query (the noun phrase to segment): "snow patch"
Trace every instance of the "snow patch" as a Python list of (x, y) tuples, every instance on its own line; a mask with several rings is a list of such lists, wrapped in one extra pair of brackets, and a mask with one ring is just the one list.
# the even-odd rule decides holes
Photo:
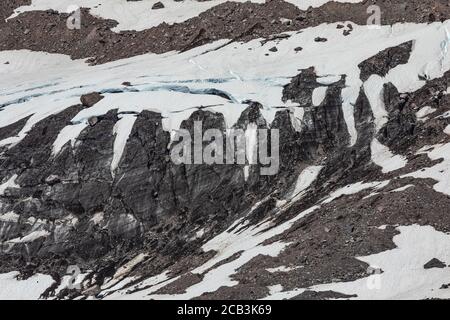
[(25, 236), (21, 238), (17, 238), (9, 240), (8, 243), (16, 244), (21, 243), (27, 243), (32, 242), (38, 239), (48, 237), (50, 234), (51, 233), (45, 230), (40, 230), (38, 231), (34, 231)]
[(113, 157), (111, 164), (111, 172), (114, 177), (115, 170), (116, 170), (124, 152), (126, 143), (131, 132), (134, 124), (136, 120), (136, 116), (131, 114), (119, 115), (119, 119), (115, 125), (113, 130), (113, 134), (115, 135), (114, 145), (113, 150), (114, 150)]
[(317, 178), (320, 172), (323, 168), (323, 166), (312, 166), (305, 168), (299, 175), (297, 179), (296, 184), (294, 189), (289, 197), (290, 200), (296, 201), (302, 197), (305, 193), (305, 192)]
[(301, 267), (295, 267), (279, 266), (281, 267), (271, 268), (266, 269), (267, 271), (271, 273), (282, 272), (289, 272), (297, 269)]
[(447, 133), (445, 134), (450, 135), (450, 125), (449, 125), (444, 129), (444, 133)]
[(306, 10), (310, 7), (319, 7), (331, 1), (343, 3), (359, 3), (363, 1), (361, 0), (287, 0), (285, 1), (293, 4), (302, 10)]
[(20, 216), (17, 214), (11, 211), (11, 212), (6, 213), (2, 215), (0, 215), (0, 221), (2, 222), (17, 223), (19, 220)]
[(61, 130), (53, 144), (52, 154), (55, 156), (56, 155), (61, 151), (64, 145), (70, 141), (72, 148), (74, 147), (76, 140), (76, 139), (84, 129), (88, 126), (87, 122), (81, 122), (83, 123), (73, 124), (65, 127)]
[(314, 106), (319, 106), (324, 100), (325, 99), (328, 87), (324, 86), (319, 87), (315, 88), (312, 94), (312, 102)]
[(407, 162), (406, 158), (400, 155), (393, 155), (389, 148), (383, 145), (374, 137), (371, 144), (371, 158), (374, 163), (382, 168), (382, 173), (388, 173), (402, 168), (406, 166)]
[(20, 186), (19, 185), (15, 183), (16, 178), (17, 180), (17, 175), (15, 174), (4, 183), (0, 185), (0, 195), (4, 195), (4, 192), (9, 188), (20, 188)]
[(388, 185), (390, 181), (388, 180), (386, 181), (378, 181), (365, 183), (363, 182), (359, 182), (349, 185), (346, 186), (331, 193), (329, 197), (325, 199), (322, 203), (327, 204), (342, 196), (356, 194), (362, 191), (369, 189), (374, 189), (378, 190), (383, 188)]
[(406, 185), (402, 187), (395, 189), (389, 192), (401, 192), (406, 190), (412, 187), (413, 187), (415, 186), (411, 184), (407, 184), (409, 185)]
[(9, 272), (11, 273), (0, 274), (0, 300), (37, 300), (45, 290), (51, 286), (55, 282), (49, 275), (36, 274), (25, 280), (17, 280), (17, 276), (19, 275), (19, 272)]
[(423, 122), (424, 121), (428, 120), (428, 118), (427, 116), (435, 112), (438, 109), (433, 108), (429, 106), (426, 106), (422, 108), (417, 112), (416, 111), (416, 116), (418, 119), (418, 120)]

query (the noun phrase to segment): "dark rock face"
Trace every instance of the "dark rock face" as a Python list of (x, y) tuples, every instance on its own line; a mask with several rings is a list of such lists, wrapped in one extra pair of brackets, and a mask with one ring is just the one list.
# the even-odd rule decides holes
[(441, 268), (445, 268), (446, 266), (447, 265), (438, 259), (434, 258), (432, 259), (424, 265), (424, 269)]
[[(15, 182), (21, 187), (7, 189), (1, 200), (0, 214), (13, 211), (21, 217), (1, 236), (5, 243), (37, 229), (43, 234), (27, 243), (4, 247), (3, 252), (9, 262), (1, 265), (2, 270), (25, 265), (34, 265), (32, 261), (39, 259), (34, 271), (45, 271), (47, 261), (64, 257), (59, 272), (68, 264), (76, 262), (95, 270), (120, 263), (124, 256), (131, 256), (144, 248), (155, 254), (152, 270), (162, 269), (170, 261), (174, 261), (196, 250), (195, 244), (185, 241), (197, 228), (205, 228), (208, 234), (213, 234), (223, 229), (243, 213), (258, 199), (273, 192), (276, 188), (287, 189), (296, 177), (290, 172), (302, 163), (311, 163), (348, 144), (348, 134), (342, 112), (340, 95), (346, 79), (329, 86), (323, 103), (317, 107), (307, 107), (311, 99), (304, 94), (303, 87), (318, 87), (313, 70), (305, 70), (285, 88), (285, 97), (297, 101), (303, 101), (307, 120), (299, 133), (294, 129), (288, 109), (278, 112), (271, 128), (280, 130), (282, 166), (277, 176), (260, 176), (257, 164), (250, 166), (248, 181), (244, 180), (243, 165), (219, 165), (173, 164), (170, 159), (170, 134), (162, 129), (162, 115), (148, 111), (138, 114), (117, 169), (111, 172), (114, 138), (113, 129), (118, 120), (117, 112), (113, 110), (103, 116), (99, 116), (82, 131), (73, 147), (68, 142), (57, 155), (52, 155), (52, 145), (58, 134), (84, 106), (74, 106), (35, 125), (24, 140), (3, 153), (0, 169), (0, 181), (4, 182), (16, 174)], [(194, 121), (202, 121), (204, 133), (208, 128), (220, 129), (226, 142), (224, 119), (222, 115), (199, 109), (180, 125), (193, 135)], [(245, 129), (251, 123), (257, 124), (258, 128), (270, 128), (259, 110), (262, 106), (256, 102), (249, 102), (249, 106), (241, 115), (235, 127)], [(274, 209), (275, 197), (253, 216), (252, 221), (259, 221)], [(94, 105), (101, 97), (98, 93), (82, 97), (83, 105)], [(16, 133), (25, 120), (4, 129), (6, 136)], [(101, 256), (106, 263), (97, 265)], [(36, 220), (32, 225), (27, 224), (29, 219)], [(22, 253), (27, 245), (27, 254)]]
[(161, 2), (156, 2), (152, 7), (153, 10), (160, 9), (161, 9), (165, 8), (164, 4)]
[(447, 89), (450, 84), (450, 72), (446, 72), (443, 77), (429, 81), (422, 88), (415, 92), (410, 94), (400, 94), (394, 86), (389, 83), (384, 86), (383, 95), (385, 105), (388, 112), (388, 121), (379, 132), (377, 136), (380, 142), (388, 146), (393, 149), (403, 152), (416, 143), (431, 144), (443, 137), (443, 132), (449, 121), (445, 118), (435, 118), (425, 124), (417, 120), (415, 113), (425, 106), (433, 107), (440, 112), (447, 112), (449, 105), (449, 99), (446, 93)]
[[(300, 74), (292, 79), (291, 83), (285, 86), (283, 92), (283, 101), (291, 101), (299, 104), (301, 106), (293, 108), (303, 108), (305, 113), (301, 126), (301, 130), (300, 137), (295, 137), (292, 126), (285, 132), (285, 139), (280, 139), (283, 141), (294, 139), (300, 141), (304, 144), (316, 144), (313, 148), (298, 154), (311, 154), (313, 158), (319, 156), (328, 151), (345, 146), (349, 143), (349, 136), (345, 120), (343, 115), (341, 94), (342, 90), (345, 86), (345, 76), (342, 77), (340, 81), (327, 86), (325, 98), (320, 105), (316, 107), (312, 106), (312, 95), (314, 90), (325, 85), (318, 83), (314, 69), (310, 68), (302, 71)], [(274, 126), (281, 128), (284, 127), (277, 123), (281, 119), (275, 119)]]
[(413, 42), (409, 41), (395, 47), (388, 48), (380, 52), (373, 57), (359, 64), (358, 66), (361, 71), (361, 80), (366, 81), (373, 74), (383, 77), (392, 69), (399, 65), (407, 63), (409, 59), (413, 44)]

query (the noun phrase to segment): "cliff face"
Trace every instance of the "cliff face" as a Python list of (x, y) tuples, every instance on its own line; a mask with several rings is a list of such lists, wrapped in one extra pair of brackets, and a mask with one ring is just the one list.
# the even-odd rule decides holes
[[(416, 298), (447, 296), (444, 277), (428, 279), (423, 265), (433, 259), (449, 264), (450, 257), (443, 253), (448, 245), (450, 190), (448, 184), (450, 131), (449, 74), (447, 7), (440, 9), (440, 1), (430, 2), (430, 10), (443, 21), (430, 24), (412, 23), (371, 29), (351, 23), (316, 24), (332, 7), (348, 9), (357, 22), (363, 4), (327, 4), (322, 7), (289, 11), (291, 24), (279, 17), (283, 10), (273, 16), (275, 28), (265, 26), (269, 6), (295, 7), (277, 0), (262, 5), (223, 3), (179, 25), (216, 24), (210, 14), (228, 9), (227, 19), (234, 19), (254, 7), (264, 33), (255, 27), (228, 43), (209, 30), (181, 51), (116, 60), (147, 52), (163, 52), (141, 43), (135, 47), (128, 42), (147, 33), (155, 35), (163, 27), (169, 40), (175, 26), (163, 25), (137, 32), (102, 31), (105, 37), (118, 45), (111, 37), (122, 37), (132, 55), (119, 50), (96, 58), (95, 63), (117, 60), (103, 65), (92, 66), (60, 56), (12, 49), (29, 48), (27, 32), (20, 40), (0, 52), (0, 70), (3, 74), (0, 106), (0, 273), (9, 281), (18, 274), (21, 282), (43, 276), (49, 284), (38, 292), (45, 298), (74, 298), (78, 296), (150, 298), (196, 298), (215, 299), (389, 297), (410, 292), (416, 276), (429, 280)], [(175, 164), (171, 155), (177, 145), (174, 136), (182, 129), (194, 136), (196, 123), (202, 123), (202, 133), (215, 128), (225, 146), (231, 129), (244, 131), (248, 150), (262, 133), (256, 129), (278, 130), (279, 171), (272, 175), (260, 174), (267, 164), (246, 162), (229, 164)], [(411, 278), (406, 286), (395, 289), (385, 285), (374, 291), (357, 284), (374, 274), (387, 281), (398, 276), (396, 262), (421, 264), (402, 271)], [(45, 14), (63, 20), (64, 13), (31, 11), (4, 22), (6, 28), (20, 21), (31, 28)], [(32, 49), (86, 57), (78, 51), (74, 54), (60, 46), (50, 50), (44, 36)], [(76, 265), (83, 274), (79, 287), (69, 287), (68, 267)], [(415, 237), (422, 240), (426, 253), (420, 255), (412, 249)], [(83, 38), (85, 30), (69, 35)], [(268, 150), (275, 143), (267, 136)]]

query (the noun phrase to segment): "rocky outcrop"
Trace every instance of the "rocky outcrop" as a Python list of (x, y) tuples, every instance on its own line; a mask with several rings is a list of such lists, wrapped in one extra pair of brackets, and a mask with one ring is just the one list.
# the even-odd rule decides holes
[[(81, 9), (82, 19), (81, 29), (73, 32), (67, 32), (66, 20), (70, 15), (53, 11), (41, 12), (37, 11), (24, 13), (2, 25), (4, 31), (0, 36), (0, 50), (25, 49), (70, 55), (73, 59), (90, 58), (90, 63), (99, 64), (150, 52), (161, 53), (177, 50), (183, 51), (222, 39), (232, 39), (230, 43), (237, 41), (246, 41), (259, 38), (266, 38), (286, 31), (296, 31), (326, 23), (349, 21), (361, 25), (368, 24), (368, 9), (369, 5), (378, 5), (382, 13), (381, 25), (390, 25), (400, 22), (426, 23), (447, 20), (450, 16), (450, 10), (445, 0), (410, 1), (406, 3), (392, 0), (388, 1), (381, 0), (357, 3), (328, 2), (320, 7), (301, 10), (292, 4), (281, 0), (273, 0), (262, 4), (227, 2), (216, 6), (185, 22), (172, 24), (163, 23), (150, 29), (141, 31), (125, 31), (117, 33), (110, 30), (118, 25), (116, 21), (100, 19), (91, 15), (87, 9)], [(11, 6), (7, 4), (7, 8), (15, 8), (24, 1)], [(53, 41), (56, 37), (60, 41)]]

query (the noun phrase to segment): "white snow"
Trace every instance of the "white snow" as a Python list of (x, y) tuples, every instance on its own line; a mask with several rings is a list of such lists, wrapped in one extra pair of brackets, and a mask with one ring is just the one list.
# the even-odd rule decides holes
[(246, 156), (249, 164), (253, 165), (257, 164), (258, 140), (258, 127), (256, 123), (249, 123), (245, 131)]
[[(450, 116), (450, 111), (448, 111), (437, 117), (438, 118), (443, 118), (441, 119), (449, 118)], [(448, 93), (449, 95), (450, 93), (450, 92)], [(449, 89), (448, 90), (449, 92)]]
[(324, 86), (320, 86), (322, 87), (316, 87), (318, 88), (314, 89), (312, 96), (312, 102), (314, 106), (318, 106), (322, 103), (326, 96), (326, 94), (328, 87)]
[[(319, 7), (333, 0), (286, 0), (286, 2), (289, 2), (295, 5), (301, 9), (304, 10), (308, 9), (310, 7)], [(361, 0), (334, 0), (335, 2), (346, 3), (358, 3), (363, 1)]]
[(50, 232), (49, 232), (45, 230), (38, 230), (40, 231), (35, 231), (31, 232), (25, 236), (21, 238), (17, 238), (9, 240), (8, 243), (16, 244), (19, 243), (27, 243), (32, 242), (40, 238), (47, 237), (50, 235)]
[(121, 115), (119, 121), (115, 125), (113, 130), (115, 135), (114, 146), (113, 148), (114, 152), (112, 161), (111, 166), (111, 172), (113, 175), (122, 157), (125, 147), (126, 143), (131, 132), (135, 121), (137, 116), (130, 114), (125, 114)]
[(281, 267), (271, 268), (266, 269), (267, 271), (271, 273), (282, 272), (289, 272), (297, 269), (300, 267), (295, 267), (279, 266)]
[(89, 273), (79, 273), (75, 278), (71, 278), (73, 277), (72, 275), (68, 275), (64, 276), (61, 278), (61, 282), (57, 289), (55, 291), (55, 295), (57, 295), (63, 290), (67, 288), (68, 288), (70, 284), (72, 287), (76, 287), (83, 284), (83, 282), (88, 274)]
[(375, 120), (374, 122), (376, 126), (376, 131), (378, 132), (388, 120), (388, 114), (385, 108), (382, 94), (385, 81), (384, 79), (377, 75), (372, 75), (364, 84), (364, 90), (367, 97), (371, 106), (372, 110)]
[(20, 274), (17, 272), (9, 272), (11, 273), (0, 274), (0, 300), (37, 300), (44, 291), (54, 283), (54, 281), (49, 275), (36, 274), (29, 278), (25, 280), (17, 280), (16, 277)]
[(413, 187), (415, 186), (411, 184), (407, 184), (409, 185), (406, 185), (402, 187), (395, 189), (389, 192), (401, 192), (406, 190), (412, 187)]
[(203, 229), (198, 230), (195, 235), (195, 239), (199, 239), (199, 238), (203, 237), (203, 236), (205, 233), (205, 228), (201, 228)]
[[(393, 240), (397, 248), (365, 257), (358, 257), (358, 259), (369, 264), (373, 270), (382, 269), (381, 273), (376, 273), (364, 278), (349, 282), (339, 282), (313, 286), (306, 289), (319, 292), (329, 290), (349, 295), (357, 295), (356, 299), (405, 299), (450, 298), (450, 290), (440, 289), (441, 285), (445, 284), (450, 275), (449, 268), (443, 268), (423, 269), (425, 264), (435, 257), (448, 265), (450, 261), (450, 235), (437, 231), (432, 226), (423, 226), (413, 225), (397, 227), (401, 234), (395, 236)], [(269, 297), (272, 299), (284, 299), (293, 297), (305, 291), (305, 288), (285, 292), (279, 291)]]
[(293, 199), (293, 201), (296, 201), (302, 197), (305, 193), (305, 192), (317, 178), (320, 172), (323, 168), (323, 166), (310, 166), (302, 170), (302, 171), (299, 175), (296, 182), (294, 189), (289, 197), (289, 199)]
[(444, 129), (444, 133), (447, 133), (445, 134), (450, 135), (450, 125), (449, 125)]
[(422, 108), (416, 113), (416, 117), (417, 117), (419, 121), (424, 121), (428, 120), (427, 116), (435, 112), (438, 109), (433, 108), (429, 106), (426, 106)]
[(17, 175), (15, 174), (9, 178), (5, 183), (1, 184), (0, 185), (0, 195), (4, 195), (4, 192), (9, 188), (20, 188), (20, 186), (15, 183), (16, 178), (17, 180)]
[(389, 148), (383, 145), (374, 137), (371, 144), (371, 158), (373, 162), (377, 165), (382, 167), (382, 173), (388, 173), (400, 169), (406, 166), (407, 162), (406, 158), (400, 155), (393, 155)]
[(17, 214), (11, 211), (12, 212), (8, 212), (2, 215), (0, 215), (0, 222), (11, 222), (15, 223), (18, 222), (20, 216)]
[(104, 219), (104, 212), (99, 212), (95, 213), (93, 217), (89, 220), (95, 225), (99, 225)]
[(372, 197), (381, 194), (378, 192), (373, 192), (368, 195), (362, 198), (364, 199), (368, 199)]
[(302, 125), (305, 112), (304, 108), (296, 107), (290, 107), (289, 110), (289, 112), (291, 123), (293, 127), (297, 132), (301, 132), (302, 128)]
[(369, 182), (365, 183), (363, 182), (359, 182), (349, 185), (346, 186), (331, 193), (329, 197), (328, 197), (321, 203), (326, 204), (327, 204), (342, 196), (356, 194), (362, 191), (369, 189), (373, 189), (378, 190), (383, 188), (388, 185), (390, 181), (388, 180), (386, 181), (381, 181)]
[(323, 75), (325, 76), (321, 76), (316, 79), (317, 83), (325, 85), (330, 85), (339, 81), (340, 79), (341, 81), (341, 76), (339, 75)]
[(269, 296), (270, 296), (282, 291), (283, 290), (283, 286), (281, 285), (275, 285), (273, 286), (268, 286), (269, 292)]
[(82, 122), (84, 123), (81, 123), (69, 125), (65, 127), (61, 130), (53, 144), (53, 155), (57, 155), (62, 149), (64, 145), (70, 141), (72, 147), (74, 147), (76, 140), (76, 139), (83, 130), (87, 127), (87, 122)]

